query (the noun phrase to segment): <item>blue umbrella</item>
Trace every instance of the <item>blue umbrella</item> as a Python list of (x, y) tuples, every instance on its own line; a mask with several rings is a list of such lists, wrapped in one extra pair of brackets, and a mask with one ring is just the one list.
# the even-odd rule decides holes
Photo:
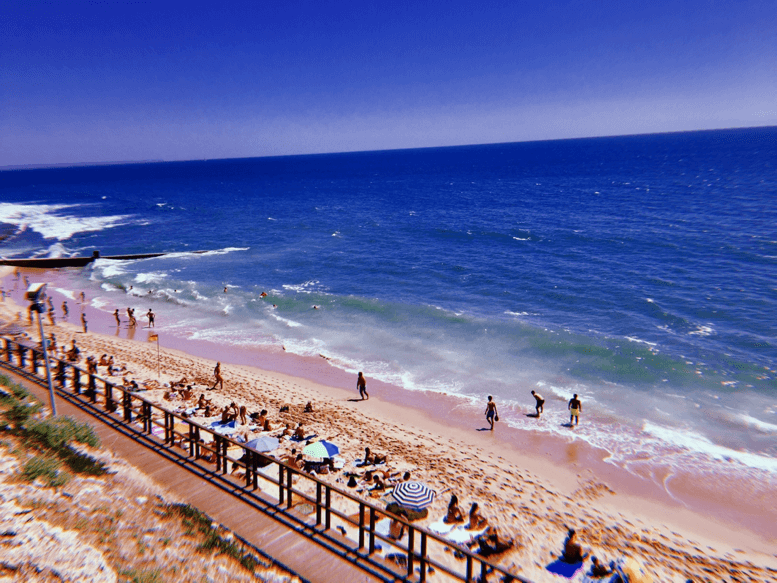
[(403, 482), (395, 485), (392, 495), (399, 505), (412, 510), (419, 511), (431, 505), (435, 497), (435, 492), (430, 488), (424, 484), (419, 482)]
[(302, 454), (312, 457), (319, 458), (330, 458), (338, 454), (339, 454), (339, 447), (332, 443), (324, 440), (308, 445), (302, 450)]
[(244, 446), (258, 452), (267, 452), (278, 448), (279, 444), (279, 439), (271, 436), (261, 436), (261, 437), (248, 441)]

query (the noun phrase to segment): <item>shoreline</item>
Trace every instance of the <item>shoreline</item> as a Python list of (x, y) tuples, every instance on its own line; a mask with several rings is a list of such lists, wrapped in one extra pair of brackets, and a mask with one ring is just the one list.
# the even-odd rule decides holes
[[(249, 411), (269, 401), (263, 382), (279, 396), (294, 397), (296, 406), (312, 399), (317, 408), (334, 415), (342, 413), (349, 423), (362, 423), (361, 427), (340, 426), (341, 419), (331, 421), (338, 430), (351, 433), (382, 451), (388, 447), (411, 457), (424, 478), (431, 482), (441, 458), (464, 474), (456, 487), (460, 497), (472, 498), (465, 490), (484, 492), (479, 486), (492, 478), (503, 485), (483, 510), (493, 517), (494, 509), (507, 502), (515, 512), (534, 505), (538, 508), (521, 512), (546, 521), (539, 550), (546, 553), (551, 546), (557, 552), (563, 533), (563, 524), (573, 525), (593, 539), (594, 524), (604, 528), (610, 522), (634, 524), (634, 532), (653, 531), (662, 544), (682, 546), (683, 539), (691, 555), (695, 547), (710, 547), (721, 561), (742, 561), (753, 558), (777, 568), (773, 544), (777, 539), (776, 514), (767, 501), (736, 500), (716, 491), (712, 482), (708, 491), (684, 493), (683, 505), (651, 481), (605, 461), (607, 453), (582, 442), (498, 424), (494, 433), (481, 430), (488, 427), (479, 408), (463, 398), (439, 393), (406, 390), (368, 378), (371, 400), (358, 402), (354, 376), (332, 366), (323, 358), (303, 357), (278, 350), (217, 345), (206, 341), (181, 339), (166, 334), (162, 323), (154, 331), (159, 333), (167, 372), (194, 363), (210, 377), (214, 361), (221, 360), (226, 390), (207, 394), (250, 403)], [(85, 336), (75, 324), (58, 324), (58, 341), (77, 336), (82, 350), (93, 344), (123, 355), (117, 360), (137, 370), (140, 354), (157, 348), (146, 342), (148, 328), (139, 328), (129, 340), (122, 328), (120, 337), (99, 333), (115, 327), (111, 314), (86, 306), (91, 331)], [(522, 505), (503, 492), (506, 485), (532, 495), (519, 497)], [(525, 527), (523, 515), (516, 521), (494, 519), (510, 528)], [(689, 484), (676, 477), (672, 489), (689, 488)], [(77, 321), (79, 312), (75, 304), (71, 306), (70, 321)], [(63, 297), (53, 291), (57, 313)], [(7, 316), (13, 311), (7, 299), (2, 311)], [(145, 364), (146, 372), (156, 373), (153, 361)], [(554, 511), (542, 510), (550, 497)], [(556, 514), (551, 519), (541, 514)], [(44, 279), (43, 272), (33, 272)], [(168, 361), (178, 361), (175, 368)]]

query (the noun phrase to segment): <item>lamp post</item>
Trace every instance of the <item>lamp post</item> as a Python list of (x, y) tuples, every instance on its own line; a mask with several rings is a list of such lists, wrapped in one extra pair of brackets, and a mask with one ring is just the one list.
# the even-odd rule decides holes
[(57, 415), (52, 381), (48, 356), (47, 343), (44, 334), (41, 315), (45, 308), (42, 301), (46, 284), (40, 283), (36, 283), (29, 286), (25, 295), (25, 298), (32, 303), (30, 309), (37, 312), (38, 316), (38, 323), (45, 365), (50, 396), (50, 404), (53, 417)]

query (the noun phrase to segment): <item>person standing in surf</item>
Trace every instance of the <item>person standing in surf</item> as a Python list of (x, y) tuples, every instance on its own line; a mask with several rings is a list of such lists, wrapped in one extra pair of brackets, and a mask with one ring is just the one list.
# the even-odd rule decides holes
[(149, 309), (146, 315), (148, 319), (148, 327), (150, 328), (154, 327), (154, 323), (155, 315), (152, 311), (153, 310)]
[(578, 395), (574, 394), (572, 399), (568, 402), (568, 408), (570, 411), (570, 424), (571, 426), (574, 419), (576, 426), (579, 422), (579, 415), (582, 411), (582, 402), (578, 399)]
[(544, 401), (543, 397), (532, 389), (531, 393), (534, 397), (536, 401), (536, 416), (539, 420), (542, 412), (544, 412)]
[(487, 421), (490, 423), (490, 428), (492, 432), (494, 428), (494, 422), (498, 420), (497, 406), (493, 400), (493, 397), (489, 395), (485, 413)]
[(120, 327), (121, 322), (120, 319), (119, 309), (117, 308), (114, 313), (113, 315), (114, 315), (116, 321), (117, 327)]
[(369, 395), (366, 389), (366, 380), (363, 375), (363, 372), (359, 372), (357, 380), (357, 388), (359, 391), (362, 400), (368, 399), (369, 399)]

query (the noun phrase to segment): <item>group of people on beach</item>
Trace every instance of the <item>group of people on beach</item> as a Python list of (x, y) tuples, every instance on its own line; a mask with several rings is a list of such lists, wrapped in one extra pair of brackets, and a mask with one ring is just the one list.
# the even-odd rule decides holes
[[(582, 412), (582, 404), (577, 394), (574, 394), (568, 403), (568, 409), (570, 412), (570, 417), (569, 426), (575, 425), (579, 425), (579, 417)], [(490, 425), (492, 432), (494, 428), (494, 422), (499, 420), (497, 408), (492, 396), (488, 396), (488, 400), (486, 405), (485, 414), (486, 418)], [(536, 412), (535, 417), (539, 419), (544, 411), (545, 400), (540, 394), (532, 389), (531, 393), (535, 400), (535, 408)]]

